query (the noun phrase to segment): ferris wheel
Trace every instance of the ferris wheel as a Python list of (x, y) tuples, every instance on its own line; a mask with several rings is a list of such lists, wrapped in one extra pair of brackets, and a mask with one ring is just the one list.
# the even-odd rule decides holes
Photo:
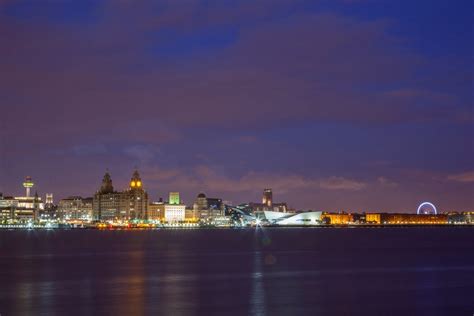
[(417, 210), (417, 214), (426, 214), (435, 215), (437, 214), (437, 210), (435, 206), (435, 205), (430, 202), (424, 202), (419, 205)]

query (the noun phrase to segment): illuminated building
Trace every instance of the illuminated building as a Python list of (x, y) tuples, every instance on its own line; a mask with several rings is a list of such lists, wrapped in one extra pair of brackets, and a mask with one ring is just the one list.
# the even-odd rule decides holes
[(208, 209), (207, 198), (205, 194), (203, 193), (199, 193), (197, 196), (197, 197), (193, 206), (194, 210), (201, 211), (207, 210)]
[(53, 201), (53, 194), (51, 193), (46, 193), (45, 205), (46, 204), (54, 204)]
[(287, 213), (294, 213), (294, 211), (290, 211), (286, 203), (274, 203), (273, 198), (272, 189), (264, 189), (262, 201), (264, 203), (256, 203), (252, 202), (245, 205), (245, 209), (247, 212), (255, 214), (256, 217), (262, 217), (264, 211), (269, 211)]
[(0, 218), (4, 221), (26, 222), (35, 221), (39, 218), (39, 214), (44, 210), (44, 204), (42, 200), (36, 192), (34, 196), (30, 196), (30, 190), (34, 185), (30, 177), (26, 177), (25, 181), (22, 186), (26, 188), (26, 196), (12, 197), (5, 197), (1, 194), (0, 203)]
[(314, 211), (295, 213), (288, 213), (268, 211), (264, 211), (264, 217), (268, 220), (270, 224), (282, 226), (298, 226), (302, 225), (307, 226), (313, 226), (321, 224), (321, 218), (322, 212), (320, 211), (312, 212)]
[(198, 220), (200, 217), (200, 212), (194, 209), (190, 209), (186, 208), (185, 211), (185, 220), (188, 221), (194, 222)]
[(93, 211), (93, 198), (83, 198), (79, 196), (73, 196), (60, 200), (58, 204), (58, 214), (62, 220), (80, 220), (89, 221), (92, 219)]
[(39, 196), (35, 193), (34, 197), (16, 197), (14, 198), (17, 202), (16, 206), (13, 212), (12, 220), (17, 220), (22, 222), (30, 220), (37, 220), (40, 211), (44, 210), (44, 204)]
[(40, 219), (44, 220), (47, 219), (54, 219), (56, 216), (57, 207), (54, 203), (53, 199), (53, 195), (52, 193), (48, 193), (47, 192), (45, 201), (44, 210), (40, 212)]
[(271, 208), (273, 203), (272, 190), (273, 189), (264, 189), (262, 201), (262, 204), (266, 205), (267, 207)]
[(4, 195), (0, 193), (0, 219), (2, 222), (6, 222), (13, 219), (15, 210), (17, 208), (18, 204), (18, 200), (17, 200), (10, 196), (4, 196)]
[(215, 217), (224, 215), (224, 205), (222, 199), (216, 198), (208, 198), (204, 193), (200, 193), (197, 197), (194, 204), (193, 203), (193, 208), (201, 219), (210, 219)]
[(146, 220), (148, 217), (147, 211), (148, 203), (148, 195), (143, 188), (143, 184), (140, 176), (137, 170), (135, 170), (130, 181), (130, 186), (128, 191), (123, 192), (124, 196), (124, 200), (128, 200), (128, 204), (125, 208), (120, 210), (120, 219), (139, 219)]
[(366, 213), (366, 223), (371, 224), (380, 224), (381, 222), (381, 214), (379, 213)]
[(148, 220), (158, 220), (162, 222), (173, 223), (178, 222), (182, 222), (187, 220), (186, 215), (186, 206), (180, 203), (180, 199), (179, 192), (169, 192), (169, 200), (166, 204), (161, 198), (158, 202), (153, 202), (148, 205)]
[(180, 204), (180, 197), (179, 192), (170, 192), (169, 195), (169, 204)]
[(101, 187), (94, 196), (93, 201), (93, 219), (96, 220), (108, 221), (113, 220), (131, 220), (138, 219), (143, 220), (147, 219), (148, 195), (143, 188), (143, 183), (137, 170), (135, 170), (129, 183), (129, 189), (122, 192), (115, 192), (109, 172), (106, 172), (103, 178)]
[(366, 213), (366, 220), (367, 224), (399, 225), (409, 224), (413, 224), (420, 225), (424, 224), (428, 225), (433, 224), (448, 224), (448, 214), (420, 214), (398, 213)]
[(185, 211), (186, 207), (184, 204), (180, 204), (180, 201), (179, 192), (170, 192), (169, 195), (169, 202), (164, 204), (164, 221), (169, 223), (176, 222), (181, 222), (185, 221), (186, 216), (186, 212)]
[(185, 210), (186, 206), (183, 204), (165, 204), (164, 207), (164, 218), (165, 222), (171, 223), (174, 222), (181, 222), (185, 221)]
[(161, 199), (157, 202), (153, 202), (149, 203), (148, 208), (148, 220), (160, 221), (164, 220), (164, 204), (163, 199), (159, 198)]
[(322, 216), (322, 220), (327, 224), (336, 225), (346, 225), (352, 222), (353, 222), (353, 218), (351, 214), (343, 213), (328, 213), (324, 212)]
[(30, 197), (30, 190), (34, 185), (33, 181), (32, 183), (32, 178), (29, 176), (28, 175), (25, 179), (25, 182), (23, 182), (23, 186), (25, 187), (26, 191), (26, 197)]
[(23, 187), (25, 187), (26, 191), (26, 196), (21, 197), (14, 197), (14, 200), (16, 200), (15, 206), (11, 213), (11, 219), (15, 221), (25, 222), (28, 221), (34, 221), (38, 219), (39, 215), (44, 209), (44, 204), (42, 200), (36, 192), (33, 198), (30, 194), (30, 189), (35, 185), (32, 181), (31, 177), (28, 176), (23, 183)]
[(122, 193), (115, 191), (113, 185), (112, 180), (110, 175), (107, 171), (103, 178), (101, 186), (99, 190), (95, 194), (93, 200), (93, 220), (102, 220), (104, 221), (118, 219), (121, 212), (125, 207), (126, 202)]

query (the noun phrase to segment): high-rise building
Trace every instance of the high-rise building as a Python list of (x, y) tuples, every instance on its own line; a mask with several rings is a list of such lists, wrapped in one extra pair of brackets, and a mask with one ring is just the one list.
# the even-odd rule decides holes
[(130, 219), (140, 219), (144, 220), (148, 219), (147, 209), (148, 205), (148, 195), (143, 188), (143, 184), (140, 176), (137, 170), (135, 170), (130, 181), (130, 186), (128, 191), (123, 192), (125, 199), (129, 201), (128, 206), (122, 211), (121, 218)]
[(137, 170), (135, 170), (131, 178), (129, 185), (129, 189), (122, 192), (114, 191), (112, 180), (108, 172), (104, 175), (101, 186), (94, 196), (93, 201), (93, 218), (96, 220), (130, 220), (139, 219), (143, 220), (147, 219), (148, 196), (146, 192), (143, 188), (143, 184), (140, 176)]
[(272, 189), (268, 188), (266, 189), (264, 189), (262, 201), (262, 204), (264, 204), (268, 207), (272, 207), (273, 202), (272, 195)]
[(124, 207), (125, 202), (123, 194), (114, 190), (112, 180), (110, 175), (107, 171), (103, 178), (101, 186), (99, 190), (95, 194), (93, 200), (93, 220), (114, 220), (119, 218), (121, 211)]

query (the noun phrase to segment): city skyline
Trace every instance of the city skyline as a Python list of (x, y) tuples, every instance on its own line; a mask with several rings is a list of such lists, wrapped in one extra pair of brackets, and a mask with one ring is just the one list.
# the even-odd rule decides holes
[(205, 1), (173, 2), (96, 1), (92, 3), (43, 3), (11, 0), (0, 2), (0, 107), (0, 191), (7, 195), (23, 195), (24, 176), (32, 176), (39, 194), (54, 193), (56, 200), (72, 195), (92, 196), (99, 188), (103, 173), (109, 168), (116, 188), (126, 189), (134, 166), (139, 168), (146, 190), (154, 200), (176, 190), (190, 203), (200, 191), (232, 201), (261, 201), (261, 190), (271, 188), (278, 199), (297, 209), (404, 211), (415, 211), (420, 202), (431, 201), (441, 210), (472, 210), (474, 206), (474, 125), (472, 89), (472, 1), (461, 1), (449, 6), (443, 1), (392, 2), (354, 1), (246, 1), (211, 3)]
[[(145, 205), (149, 206), (155, 203), (181, 204), (191, 208), (196, 205), (196, 201), (201, 197), (206, 198), (206, 193), (201, 190), (188, 200), (184, 199), (179, 191), (172, 191), (160, 192), (154, 195), (150, 194), (141, 178), (138, 169), (134, 167), (131, 180), (127, 181), (128, 185), (123, 188), (119, 188), (112, 184), (114, 181), (108, 169), (105, 171), (102, 183), (93, 194), (72, 194), (59, 198), (52, 193), (44, 193), (46, 203), (54, 204), (56, 205), (63, 200), (67, 200), (79, 198), (82, 199), (91, 199), (99, 194), (106, 193), (110, 193), (122, 195), (137, 190), (142, 191), (144, 195), (139, 194), (144, 200)], [(273, 207), (279, 211), (284, 212), (295, 212), (306, 211), (303, 209), (299, 209), (284, 202), (278, 203), (273, 200), (273, 188), (264, 188), (260, 196), (262, 202), (261, 207)], [(379, 212), (396, 213), (401, 211), (392, 211), (384, 209), (329, 209), (307, 208), (306, 210), (314, 210), (326, 212), (341, 212), (345, 213), (370, 212)], [(35, 186), (31, 176), (26, 176), (23, 184), (26, 194), (7, 194), (0, 192), (4, 197), (18, 197), (23, 196), (28, 197), (32, 197), (30, 190)], [(259, 205), (258, 198), (255, 200), (243, 200), (234, 202), (222, 196), (221, 202), (229, 207), (248, 204), (253, 205)], [(433, 209), (437, 213), (437, 207), (432, 203), (428, 201), (420, 201), (416, 208), (415, 212), (411, 209), (404, 210), (403, 213), (410, 213), (419, 214), (422, 207), (427, 205)], [(472, 209), (442, 209), (441, 212), (472, 212)], [(35, 195), (41, 200), (42, 196), (38, 193), (38, 189), (34, 189)], [(165, 196), (169, 196), (168, 201)]]

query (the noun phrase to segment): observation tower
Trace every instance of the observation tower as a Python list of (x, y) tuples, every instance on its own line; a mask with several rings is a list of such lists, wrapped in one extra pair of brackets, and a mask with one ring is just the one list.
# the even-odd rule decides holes
[(25, 179), (25, 182), (23, 182), (23, 186), (25, 187), (26, 191), (26, 197), (30, 197), (30, 191), (34, 184), (32, 181), (32, 180), (31, 176), (27, 176)]

